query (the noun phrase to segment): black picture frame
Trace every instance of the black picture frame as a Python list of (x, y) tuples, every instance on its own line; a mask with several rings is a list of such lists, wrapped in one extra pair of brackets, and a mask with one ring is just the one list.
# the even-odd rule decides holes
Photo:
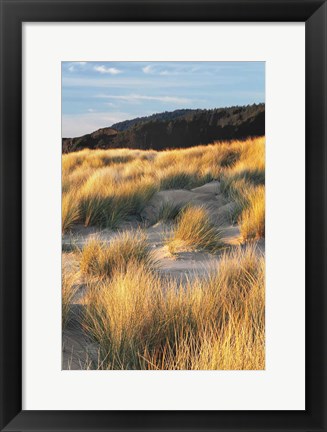
[[(325, 0), (172, 0), (168, 1), (112, 0), (1, 0), (1, 154), (0, 159), (1, 199), (0, 224), (1, 228), (0, 267), (1, 286), (0, 395), (0, 430), (5, 431), (215, 431), (326, 431), (327, 398), (327, 377), (326, 336), (327, 332), (326, 279), (326, 119), (327, 6)], [(284, 22), (305, 22), (306, 76), (306, 191), (306, 397), (306, 411), (22, 411), (22, 158), (22, 22), (84, 22), (127, 21), (159, 21)]]

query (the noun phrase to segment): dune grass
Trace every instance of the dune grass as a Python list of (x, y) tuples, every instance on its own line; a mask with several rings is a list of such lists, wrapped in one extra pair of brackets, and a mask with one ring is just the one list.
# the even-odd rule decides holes
[(198, 206), (187, 206), (180, 214), (176, 224), (167, 240), (167, 244), (170, 252), (173, 254), (179, 251), (188, 250), (205, 249), (211, 252), (217, 252), (222, 246), (221, 233), (220, 229), (211, 222), (207, 211), (204, 207)]
[(79, 220), (80, 214), (80, 209), (78, 203), (78, 201), (75, 196), (74, 196), (70, 193), (64, 193), (62, 196), (62, 232), (68, 231), (72, 226), (75, 223)]
[(70, 321), (71, 317), (72, 304), (76, 295), (78, 287), (78, 278), (79, 276), (77, 272), (68, 272), (63, 271), (62, 276), (62, 328), (65, 329)]
[(90, 177), (86, 183), (82, 186), (78, 200), (82, 222), (85, 226), (96, 225), (103, 227), (116, 228), (120, 222), (124, 220), (130, 215), (139, 214), (147, 203), (158, 189), (156, 184), (145, 178), (124, 181), (117, 177), (107, 168), (101, 172), (97, 172)]
[[(185, 149), (166, 150), (161, 152), (124, 149), (104, 150), (85, 150), (63, 155), (62, 169), (63, 205), (63, 233), (76, 223), (81, 223), (87, 226), (93, 225), (112, 228), (117, 228), (122, 221), (132, 215), (140, 215), (143, 209), (156, 191), (171, 189), (190, 189), (214, 180), (220, 180), (224, 193), (238, 204), (232, 218), (234, 222), (241, 222), (242, 214), (253, 202), (253, 189), (264, 186), (265, 163), (264, 158), (264, 137), (244, 141), (222, 142)], [(252, 199), (251, 204), (248, 197), (249, 189)], [(257, 237), (264, 230), (260, 229), (256, 234)], [(248, 232), (244, 227), (243, 233)]]
[[(62, 231), (67, 232), (76, 224), (117, 229), (123, 221), (131, 216), (139, 216), (157, 191), (168, 189), (191, 189), (213, 180), (219, 180), (221, 189), (227, 199), (236, 203), (231, 220), (239, 225), (245, 245), (220, 253), (218, 267), (209, 269), (207, 275), (186, 278), (178, 282), (176, 278), (160, 275), (159, 267), (149, 246), (145, 232), (141, 230), (117, 232), (108, 244), (99, 237), (92, 238), (74, 255), (78, 256), (78, 268), (72, 271), (63, 270), (62, 301), (62, 326), (67, 327), (78, 284), (82, 279), (87, 288), (82, 299), (84, 312), (82, 320), (84, 330), (99, 349), (99, 360), (97, 364), (90, 364), (88, 368), (132, 370), (257, 370), (265, 368), (265, 325), (264, 258), (256, 247), (254, 241), (265, 236), (265, 164), (264, 137), (242, 141), (222, 142), (185, 149), (166, 150), (161, 152), (123, 149), (109, 150), (87, 150), (63, 155), (62, 187), (63, 191), (62, 214)], [(160, 208), (157, 221), (171, 224), (166, 243), (170, 252), (204, 250), (214, 253), (221, 251), (222, 237), (220, 229), (210, 218), (206, 208), (199, 206), (182, 207), (168, 201)]]
[(124, 271), (131, 260), (135, 264), (142, 265), (149, 269), (155, 268), (155, 261), (148, 246), (146, 236), (140, 229), (135, 231), (127, 231), (119, 233), (109, 244), (104, 243), (98, 238), (94, 238), (89, 240), (81, 251), (80, 267), (83, 274), (90, 276), (96, 276), (102, 278), (109, 278), (117, 270)]
[(240, 147), (240, 152), (237, 161), (222, 172), (220, 179), (221, 185), (221, 189), (228, 198), (236, 203), (235, 209), (231, 215), (231, 221), (240, 225), (242, 235), (244, 240), (256, 238), (257, 239), (265, 236), (265, 155), (264, 138), (258, 138), (249, 145), (245, 142)]
[(213, 269), (208, 278), (196, 279), (188, 282), (186, 287), (179, 286), (177, 282), (172, 280), (163, 280), (141, 263), (130, 261), (123, 271), (116, 269), (111, 278), (90, 285), (85, 303), (84, 329), (99, 344), (102, 369), (157, 369), (161, 370), (218, 369), (263, 369), (265, 363), (264, 344), (265, 320), (264, 307), (264, 260), (251, 246), (223, 257), (219, 269)]
[(203, 184), (207, 181), (213, 180), (206, 176), (200, 175), (192, 170), (188, 171), (181, 169), (181, 167), (177, 165), (170, 168), (167, 168), (162, 171), (159, 176), (160, 188), (161, 190), (180, 189), (190, 189)]
[(159, 209), (155, 222), (162, 222), (167, 223), (176, 221), (176, 220), (180, 215), (183, 210), (183, 206), (170, 201), (163, 203)]
[(244, 239), (257, 239), (265, 237), (265, 190), (264, 186), (258, 186), (249, 193), (247, 198), (248, 200), (248, 204), (245, 209), (242, 213), (240, 219), (240, 223), (241, 233)]

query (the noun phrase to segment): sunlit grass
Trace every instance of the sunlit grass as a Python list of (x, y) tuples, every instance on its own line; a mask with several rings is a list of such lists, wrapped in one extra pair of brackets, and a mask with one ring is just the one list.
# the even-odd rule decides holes
[(123, 271), (115, 270), (111, 278), (90, 286), (85, 304), (84, 328), (99, 345), (100, 349), (102, 367), (108, 369), (193, 369), (265, 369), (264, 342), (265, 322), (264, 303), (264, 260), (251, 246), (244, 251), (239, 250), (231, 255), (225, 255), (219, 268), (213, 269), (208, 278), (191, 280), (184, 288), (172, 280), (163, 280), (142, 264), (130, 261)]
[(240, 147), (241, 150), (237, 161), (226, 169), (222, 174), (220, 179), (222, 190), (228, 198), (236, 203), (233, 213), (231, 215), (231, 219), (233, 223), (239, 223), (242, 235), (244, 240), (256, 238), (260, 238), (265, 236), (265, 155), (264, 138), (260, 138), (251, 141), (251, 146), (244, 143)]
[[(261, 190), (257, 193), (262, 195), (265, 179), (265, 162), (264, 137), (243, 141), (225, 142), (185, 149), (168, 150), (161, 152), (124, 149), (104, 150), (85, 150), (63, 155), (63, 231), (67, 230), (75, 223), (79, 222), (86, 226), (95, 225), (102, 227), (117, 228), (121, 222), (131, 215), (140, 215), (156, 191), (172, 189), (191, 189), (213, 180), (220, 180), (222, 190), (228, 198), (237, 204), (231, 216), (231, 222), (243, 224), (244, 240), (253, 236), (245, 226), (249, 207), (259, 207), (253, 203), (256, 187)], [(254, 237), (258, 237), (264, 233), (261, 217), (260, 226)], [(259, 221), (257, 209), (255, 220)]]
[(188, 206), (181, 213), (175, 226), (172, 230), (171, 234), (167, 241), (168, 248), (171, 253), (175, 253), (181, 250), (187, 250), (206, 249), (212, 252), (216, 252), (222, 245), (222, 237), (220, 229), (211, 222), (207, 211), (204, 207)]
[(265, 237), (265, 190), (264, 186), (258, 186), (251, 191), (248, 196), (248, 204), (246, 208), (241, 215), (240, 219), (240, 223), (241, 233), (244, 239), (257, 239)]
[(71, 228), (73, 224), (77, 222), (79, 218), (80, 214), (80, 210), (78, 200), (76, 196), (75, 196), (71, 193), (64, 193), (62, 196), (62, 232), (64, 232)]
[(63, 155), (62, 169), (62, 229), (65, 233), (78, 224), (118, 229), (124, 220), (141, 220), (142, 213), (157, 191), (173, 189), (192, 189), (213, 180), (218, 180), (217, 187), (225, 196), (218, 199), (233, 204), (230, 222), (238, 224), (244, 244), (230, 251), (222, 251), (223, 241), (219, 218), (200, 205), (180, 205), (173, 202), (164, 202), (158, 210), (155, 222), (168, 223), (163, 250), (177, 255), (170, 260), (178, 259), (178, 252), (203, 250), (212, 253), (219, 252), (219, 262), (204, 275), (177, 280), (172, 276), (162, 276), (159, 263), (153, 258), (161, 255), (150, 250), (146, 232), (141, 230), (114, 232), (109, 242), (102, 237), (91, 237), (82, 248), (72, 248), (79, 261), (76, 271), (63, 270), (62, 303), (62, 323), (65, 328), (71, 315), (71, 309), (81, 277), (86, 288), (81, 301), (84, 310), (83, 329), (99, 349), (99, 362), (89, 367), (105, 369), (202, 370), (212, 369), (235, 370), (256, 370), (265, 368), (265, 319), (264, 258), (256, 247), (254, 241), (265, 236), (265, 144), (264, 137), (242, 141), (222, 142), (185, 149), (166, 150), (161, 152), (124, 149), (104, 150), (86, 150)]
[(117, 270), (121, 271), (125, 270), (127, 265), (132, 261), (136, 264), (141, 264), (150, 269), (155, 267), (155, 261), (148, 246), (146, 235), (140, 230), (128, 231), (117, 234), (110, 242), (106, 244), (98, 238), (92, 238), (86, 243), (81, 252), (80, 269), (85, 275), (102, 277), (109, 277)]

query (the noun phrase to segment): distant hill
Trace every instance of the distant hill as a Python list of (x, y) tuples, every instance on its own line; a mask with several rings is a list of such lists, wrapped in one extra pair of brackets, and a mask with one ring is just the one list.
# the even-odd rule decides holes
[(62, 138), (62, 149), (63, 153), (81, 150), (85, 148), (95, 149), (98, 148), (113, 148), (114, 140), (118, 133), (115, 129), (109, 127), (100, 129), (90, 134), (85, 135), (80, 137), (72, 138)]
[(265, 104), (255, 104), (246, 106), (239, 106), (207, 110), (180, 110), (155, 114), (148, 117), (143, 117), (118, 123), (110, 127), (101, 129), (81, 137), (62, 139), (62, 149), (64, 153), (89, 148), (93, 149), (98, 148), (125, 148), (162, 150), (169, 148), (184, 148), (220, 140), (227, 140), (242, 139), (253, 136), (261, 136), (265, 134)]
[(124, 131), (128, 129), (137, 124), (142, 124), (151, 121), (158, 120), (162, 121), (169, 120), (174, 120), (182, 117), (188, 114), (191, 114), (197, 111), (202, 111), (198, 109), (181, 109), (179, 110), (175, 110), (170, 112), (166, 111), (161, 113), (151, 114), (153, 115), (142, 117), (138, 117), (131, 120), (127, 120), (114, 124), (110, 127), (118, 131)]

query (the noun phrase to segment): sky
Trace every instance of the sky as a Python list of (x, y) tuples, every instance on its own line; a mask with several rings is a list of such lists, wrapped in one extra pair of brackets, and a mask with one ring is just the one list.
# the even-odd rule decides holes
[(265, 102), (265, 62), (62, 62), (62, 137), (74, 137), (83, 135), (124, 120), (150, 115), (156, 113), (184, 108), (203, 108), (208, 109)]

